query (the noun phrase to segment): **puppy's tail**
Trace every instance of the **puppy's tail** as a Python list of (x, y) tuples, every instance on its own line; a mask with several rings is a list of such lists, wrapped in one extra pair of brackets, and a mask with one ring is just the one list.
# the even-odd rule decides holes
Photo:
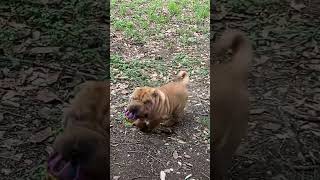
[(226, 52), (229, 49), (233, 50), (232, 51), (232, 64), (234, 65), (235, 69), (239, 69), (241, 71), (247, 71), (248, 66), (252, 59), (253, 54), (252, 50), (252, 46), (249, 40), (243, 32), (236, 30), (226, 30), (222, 35), (217, 41), (215, 45), (213, 50), (219, 55)]
[(183, 84), (187, 85), (189, 82), (189, 77), (186, 71), (180, 71), (177, 75), (174, 81), (183, 83)]

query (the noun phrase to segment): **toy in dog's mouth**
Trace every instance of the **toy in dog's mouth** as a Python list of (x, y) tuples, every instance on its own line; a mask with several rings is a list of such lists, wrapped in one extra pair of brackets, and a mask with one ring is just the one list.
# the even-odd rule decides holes
[(81, 180), (86, 179), (84, 175), (80, 172), (80, 168), (79, 166), (73, 167), (71, 163), (67, 161), (63, 160), (62, 156), (58, 153), (55, 153), (51, 155), (48, 160), (48, 165), (47, 170), (50, 175), (56, 178), (63, 180), (71, 179), (74, 180)]
[(125, 115), (129, 120), (134, 121), (138, 119), (137, 115), (133, 113), (126, 109), (125, 111)]

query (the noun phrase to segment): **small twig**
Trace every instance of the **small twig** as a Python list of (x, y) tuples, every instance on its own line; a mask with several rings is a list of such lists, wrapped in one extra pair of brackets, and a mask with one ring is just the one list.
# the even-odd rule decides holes
[(115, 165), (122, 166), (120, 167), (125, 167), (125, 165), (121, 165), (120, 163), (112, 163)]
[(18, 127), (26, 128), (26, 126), (21, 124), (18, 124), (14, 123), (16, 124), (12, 124), (5, 126), (0, 126), (0, 131), (5, 130), (7, 130), (17, 126)]
[(1, 109), (0, 112), (1, 112), (13, 115), (19, 117), (24, 118), (24, 116), (18, 114), (5, 110)]
[(126, 151), (129, 153), (142, 153), (146, 154), (151, 157), (155, 160), (159, 162), (160, 163), (165, 167), (164, 163), (160, 160), (157, 158), (153, 156), (149, 153), (142, 151)]
[(295, 118), (299, 118), (297, 120), (312, 122), (316, 123), (320, 123), (320, 118), (318, 117), (313, 117), (301, 114), (295, 113), (285, 109), (283, 109), (285, 112), (295, 117)]
[(132, 145), (141, 144), (138, 142), (134, 143), (111, 143), (110, 142), (111, 146), (116, 147), (119, 145)]
[(303, 171), (307, 170), (311, 170), (319, 168), (318, 169), (320, 168), (320, 165), (312, 165), (310, 166), (294, 166), (293, 168), (296, 170), (305, 170)]
[(204, 173), (202, 172), (200, 173), (206, 177), (206, 178), (210, 179), (211, 178)]
[(65, 70), (67, 74), (71, 74), (71, 75), (75, 73), (81, 75), (85, 76), (90, 78), (97, 79), (97, 77), (93, 75), (87, 73), (81, 72), (71, 67), (66, 65), (62, 65), (64, 68), (57, 67), (51, 66), (45, 64), (39, 63), (34, 62), (33, 60), (21, 59), (6, 57), (0, 57), (0, 60), (4, 60), (17, 61), (33, 65), (46, 68), (57, 71), (61, 71)]
[(130, 180), (132, 180), (144, 178), (149, 178), (149, 176), (137, 176), (139, 177), (135, 177)]
[(253, 146), (248, 147), (248, 149), (257, 149), (259, 145), (264, 144), (264, 143), (269, 141), (272, 139), (269, 138), (267, 138), (263, 140), (252, 145)]

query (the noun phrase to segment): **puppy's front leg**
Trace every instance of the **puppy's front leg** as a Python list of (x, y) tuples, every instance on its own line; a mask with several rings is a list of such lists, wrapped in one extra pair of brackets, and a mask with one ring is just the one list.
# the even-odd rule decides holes
[(144, 132), (145, 132), (148, 128), (144, 120), (139, 119), (137, 120), (133, 123), (133, 126), (135, 126), (140, 130)]
[(154, 129), (159, 126), (159, 125), (161, 121), (161, 119), (154, 119), (152, 120), (146, 120), (146, 125), (150, 131)]
[(159, 125), (161, 121), (160, 119), (158, 120), (159, 119), (155, 120), (143, 120), (139, 119), (135, 121), (133, 125), (137, 127), (137, 128), (143, 132), (150, 132), (154, 129)]

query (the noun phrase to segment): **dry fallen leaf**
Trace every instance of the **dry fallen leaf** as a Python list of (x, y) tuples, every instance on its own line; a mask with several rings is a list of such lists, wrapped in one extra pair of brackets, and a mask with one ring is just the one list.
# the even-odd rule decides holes
[(0, 141), (2, 139), (4, 134), (5, 134), (5, 131), (0, 131)]
[(275, 134), (275, 136), (279, 139), (285, 139), (289, 138), (289, 137), (287, 133), (283, 134)]
[(213, 16), (215, 20), (221, 20), (226, 17), (226, 15), (229, 13), (225, 10), (227, 9), (223, 6), (221, 6), (219, 13), (218, 13)]
[(39, 40), (40, 38), (40, 32), (38, 31), (34, 31), (33, 30), (32, 35), (33, 40)]
[(165, 180), (166, 174), (164, 171), (161, 171), (160, 174), (160, 180)]
[(3, 174), (8, 175), (13, 171), (10, 169), (2, 168), (1, 171)]
[(271, 178), (271, 180), (288, 180), (284, 175), (280, 174), (277, 175)]
[(54, 151), (54, 150), (51, 146), (47, 146), (46, 149), (46, 153), (47, 151), (48, 155), (52, 154)]
[(174, 151), (173, 154), (173, 158), (176, 159), (178, 158), (178, 154), (177, 151)]
[(320, 71), (320, 64), (309, 64), (309, 66), (308, 64), (309, 68), (311, 68), (313, 70)]
[(20, 44), (13, 47), (13, 51), (16, 53), (22, 53), (26, 51), (28, 46), (32, 43), (31, 39), (29, 39)]
[(46, 103), (52, 102), (52, 101), (56, 100), (60, 100), (58, 96), (52, 92), (47, 89), (42, 89), (44, 90), (41, 90), (38, 92), (37, 99)]
[(19, 103), (8, 100), (3, 100), (2, 103), (4, 105), (15, 107), (17, 108), (21, 106), (20, 105)]
[(49, 73), (46, 79), (46, 83), (49, 85), (54, 83), (57, 82), (58, 79), (61, 73), (60, 72), (57, 72), (53, 73)]
[(26, 159), (25, 161), (24, 159), (24, 163), (28, 165), (30, 165), (34, 162), (33, 161), (29, 159)]
[(2, 96), (2, 100), (8, 100), (12, 98), (17, 95), (19, 94), (15, 91), (11, 90), (12, 91), (8, 91), (6, 94)]
[(320, 137), (320, 131), (311, 130), (313, 131), (311, 131), (315, 136)]
[(52, 135), (52, 132), (51, 127), (49, 127), (45, 129), (41, 131), (40, 131), (35, 134), (32, 135), (29, 140), (30, 142), (37, 143), (41, 142), (45, 140)]
[(264, 125), (263, 124), (263, 128), (270, 130), (276, 131), (277, 130), (281, 128), (281, 125), (279, 124), (272, 123), (268, 123)]
[(31, 49), (30, 48), (30, 53), (33, 54), (45, 54), (58, 52), (60, 48), (58, 47), (35, 47)]
[(298, 0), (292, 0), (290, 4), (290, 6), (294, 9), (298, 11), (300, 11), (304, 8), (306, 7), (303, 2), (303, 1), (298, 2)]
[(250, 114), (254, 114), (252, 115), (257, 114), (261, 114), (265, 112), (267, 110), (263, 109), (252, 109), (251, 111), (250, 109)]
[(40, 0), (41, 3), (45, 5), (50, 4), (60, 4), (62, 0)]
[(1, 142), (1, 145), (2, 147), (6, 147), (10, 149), (12, 146), (17, 146), (22, 144), (24, 142), (18, 139), (8, 138), (10, 139), (7, 139)]
[(185, 179), (185, 180), (189, 179), (192, 175), (193, 174), (190, 174), (186, 176)]
[(182, 140), (178, 140), (180, 139), (176, 140), (178, 141), (178, 143), (182, 144), (186, 144), (186, 142)]
[(0, 155), (1, 158), (14, 160), (16, 161), (20, 161), (23, 155), (23, 153), (18, 153), (17, 155), (15, 151), (4, 151), (6, 152), (1, 152)]
[(51, 112), (52, 112), (50, 108), (46, 107), (41, 108), (38, 112), (39, 116), (42, 118), (46, 119), (50, 119)]
[(26, 26), (28, 25), (24, 24), (13, 22), (9, 22), (8, 25), (17, 29), (20, 29), (28, 27)]
[(269, 60), (269, 57), (265, 56), (262, 56), (259, 58), (254, 59), (256, 60), (256, 64), (253, 65), (256, 66), (263, 64)]

